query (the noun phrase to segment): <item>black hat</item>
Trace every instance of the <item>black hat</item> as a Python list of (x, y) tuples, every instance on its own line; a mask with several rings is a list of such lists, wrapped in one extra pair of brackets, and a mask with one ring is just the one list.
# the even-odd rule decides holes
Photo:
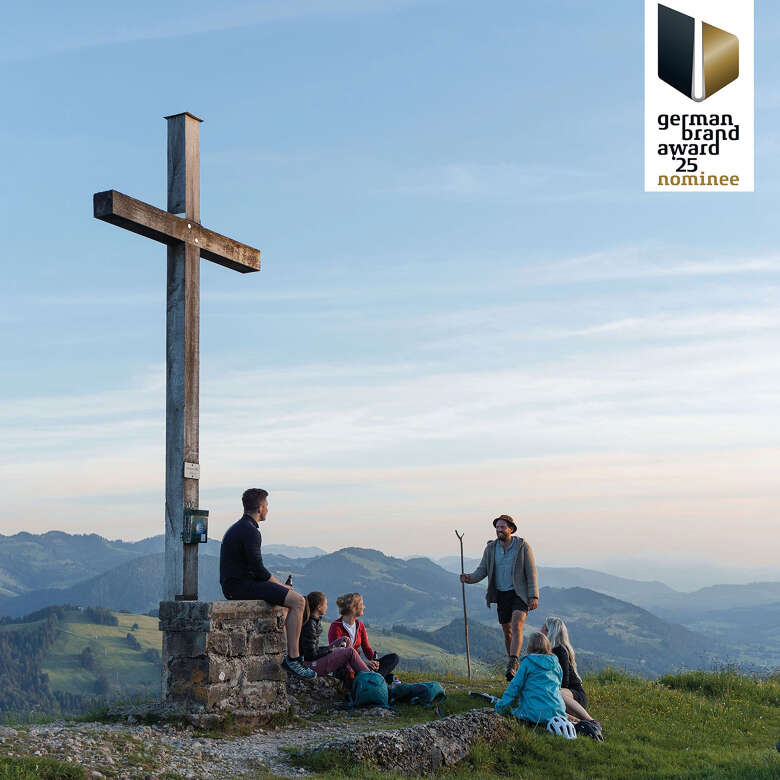
[(512, 533), (516, 533), (517, 527), (514, 521), (511, 516), (504, 514), (493, 520), (493, 525), (495, 529), (498, 520), (502, 520), (508, 525), (512, 527)]

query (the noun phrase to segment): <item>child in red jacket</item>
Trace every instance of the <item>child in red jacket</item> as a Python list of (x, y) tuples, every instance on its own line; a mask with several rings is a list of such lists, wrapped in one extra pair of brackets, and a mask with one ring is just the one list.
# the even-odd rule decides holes
[(392, 653), (379, 657), (369, 644), (365, 625), (358, 618), (363, 615), (365, 607), (362, 597), (359, 593), (348, 593), (337, 597), (337, 605), (341, 616), (331, 624), (328, 634), (328, 639), (331, 643), (342, 637), (346, 637), (352, 647), (357, 651), (362, 650), (366, 658), (369, 669), (379, 672), (390, 684), (393, 680), (392, 672), (399, 663), (399, 655)]

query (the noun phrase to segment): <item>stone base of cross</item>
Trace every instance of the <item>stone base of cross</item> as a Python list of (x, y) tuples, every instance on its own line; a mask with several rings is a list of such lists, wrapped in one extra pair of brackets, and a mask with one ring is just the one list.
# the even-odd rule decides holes
[(204, 228), (200, 223), (199, 119), (189, 112), (166, 117), (168, 129), (167, 181), (167, 212), (113, 190), (96, 193), (94, 199), (94, 217), (167, 245), (166, 432), (165, 560), (164, 601), (198, 599), (197, 544), (187, 543), (182, 538), (185, 510), (198, 508), (200, 470), (199, 447), (199, 275), (201, 257), (242, 273), (260, 270), (260, 251)]

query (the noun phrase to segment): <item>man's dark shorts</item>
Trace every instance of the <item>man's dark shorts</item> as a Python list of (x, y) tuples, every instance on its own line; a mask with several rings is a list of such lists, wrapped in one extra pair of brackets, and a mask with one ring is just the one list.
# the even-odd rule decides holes
[(528, 613), (528, 607), (526, 602), (517, 595), (514, 590), (504, 591), (497, 591), (497, 602), (498, 620), (500, 624), (510, 623), (512, 618), (512, 611), (518, 610)]
[(283, 605), (285, 599), (289, 591), (287, 587), (271, 581), (243, 580), (229, 580), (221, 588), (227, 600), (263, 600), (270, 604), (279, 606)]

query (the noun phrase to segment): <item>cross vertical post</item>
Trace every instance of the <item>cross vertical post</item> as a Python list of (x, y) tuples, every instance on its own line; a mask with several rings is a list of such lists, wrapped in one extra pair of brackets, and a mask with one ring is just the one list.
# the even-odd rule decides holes
[[(199, 317), (200, 249), (197, 244), (178, 242), (167, 247), (166, 393), (166, 490), (165, 513), (165, 567), (164, 600), (198, 600), (198, 545), (183, 542), (184, 509), (198, 508), (199, 500)], [(174, 214), (183, 214), (187, 221), (200, 225), (199, 119), (188, 113), (167, 116), (167, 210)]]
[(190, 534), (184, 540), (185, 516), (205, 515), (205, 510), (198, 510), (200, 469), (199, 446), (199, 311), (200, 257), (243, 274), (260, 271), (260, 251), (202, 226), (200, 220), (199, 119), (187, 112), (167, 117), (168, 142), (167, 183), (167, 212), (112, 189), (93, 194), (93, 209), (95, 218), (167, 245), (166, 390), (165, 570), (163, 601), (196, 600), (198, 596), (198, 563), (196, 537)]

